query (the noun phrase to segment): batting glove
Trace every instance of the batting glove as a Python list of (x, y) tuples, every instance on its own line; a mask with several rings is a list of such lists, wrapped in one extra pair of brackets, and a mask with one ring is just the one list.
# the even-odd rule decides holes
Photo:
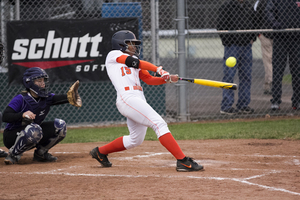
[(169, 80), (166, 80), (167, 83), (177, 83), (179, 79), (179, 78), (178, 74), (171, 74)]
[(166, 71), (162, 69), (162, 66), (158, 67), (156, 72), (160, 75), (162, 79), (163, 79), (167, 82), (169, 79), (170, 81), (170, 76), (169, 72)]

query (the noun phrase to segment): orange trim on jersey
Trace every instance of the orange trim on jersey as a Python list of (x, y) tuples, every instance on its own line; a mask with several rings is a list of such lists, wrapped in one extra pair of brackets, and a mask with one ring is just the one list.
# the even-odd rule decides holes
[[(138, 90), (142, 91), (143, 90), (141, 86), (133, 86), (133, 90)], [(125, 89), (125, 91), (131, 90), (130, 89), (130, 87), (128, 86), (123, 88)]]
[[(141, 60), (140, 59), (139, 67), (140, 69), (154, 71), (152, 72), (156, 72), (158, 67), (149, 62)], [(126, 55), (122, 55), (115, 60), (119, 63), (125, 64), (125, 62), (128, 56)]]
[(160, 77), (155, 77), (151, 76), (151, 74), (146, 70), (140, 70), (139, 74), (139, 78), (147, 84), (150, 85), (161, 85), (166, 83), (166, 81)]

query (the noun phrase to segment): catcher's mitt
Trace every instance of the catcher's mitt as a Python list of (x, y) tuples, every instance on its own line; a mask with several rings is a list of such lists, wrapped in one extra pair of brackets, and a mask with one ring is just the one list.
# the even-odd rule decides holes
[(79, 95), (78, 90), (79, 84), (79, 80), (77, 80), (70, 88), (68, 92), (67, 93), (67, 97), (70, 104), (77, 107), (81, 107), (82, 105), (82, 101)]

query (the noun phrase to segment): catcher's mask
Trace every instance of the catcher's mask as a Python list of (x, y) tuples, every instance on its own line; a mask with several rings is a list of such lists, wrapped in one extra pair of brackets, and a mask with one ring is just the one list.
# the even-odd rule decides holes
[[(23, 75), (23, 84), (28, 91), (30, 90), (30, 91), (34, 92), (37, 96), (42, 97), (44, 98), (49, 96), (48, 87), (49, 89), (49, 77), (47, 73), (42, 69), (38, 67), (35, 67), (27, 69)], [(38, 79), (40, 78), (44, 78), (45, 85), (44, 89), (43, 87), (39, 87), (38, 85), (34, 84), (34, 80)]]
[[(115, 50), (119, 50), (125, 53), (132, 53), (138, 57), (140, 55), (141, 41), (136, 39), (136, 37), (134, 33), (128, 30), (123, 30), (116, 32), (112, 37), (112, 49)], [(133, 41), (135, 44), (135, 52), (130, 52), (128, 49), (128, 43), (132, 44)]]

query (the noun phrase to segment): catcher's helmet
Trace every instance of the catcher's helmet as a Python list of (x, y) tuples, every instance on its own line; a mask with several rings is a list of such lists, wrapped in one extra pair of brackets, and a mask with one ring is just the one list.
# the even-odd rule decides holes
[[(48, 87), (49, 80), (48, 82), (49, 77), (47, 73), (42, 69), (38, 67), (35, 67), (27, 69), (23, 75), (23, 84), (28, 91), (30, 90), (40, 97), (48, 97), (49, 94), (48, 89), (49, 85)], [(45, 85), (44, 89), (43, 87), (39, 87), (38, 85), (34, 84), (34, 79), (44, 78)]]
[(141, 41), (136, 39), (136, 37), (134, 33), (128, 30), (123, 30), (116, 32), (112, 37), (112, 49), (115, 50), (119, 50), (123, 52), (130, 52), (128, 49), (128, 44), (125, 42), (135, 42), (135, 45), (134, 45), (136, 48), (135, 52), (131, 52), (135, 54), (133, 55), (139, 56), (140, 52), (140, 47)]

